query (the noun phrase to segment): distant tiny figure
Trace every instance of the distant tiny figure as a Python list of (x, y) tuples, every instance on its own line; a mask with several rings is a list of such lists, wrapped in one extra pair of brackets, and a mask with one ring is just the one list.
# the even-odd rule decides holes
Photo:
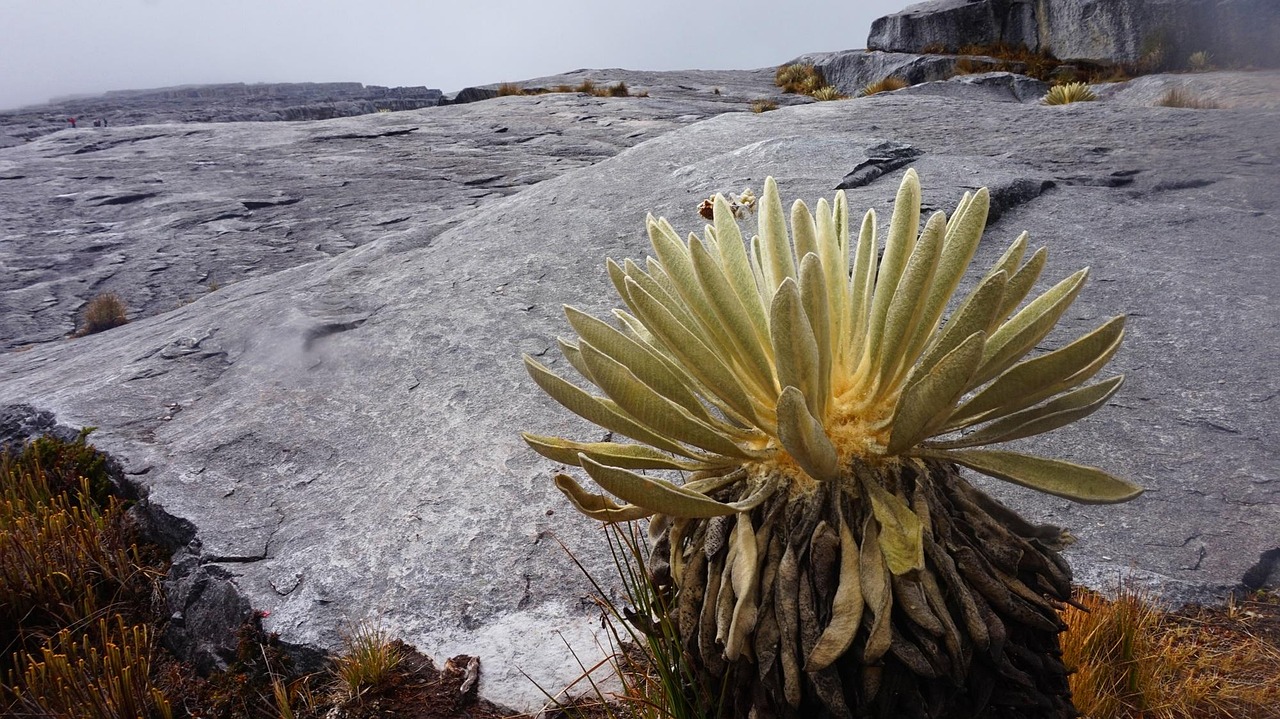
[(107, 127), (107, 119), (103, 118), (101, 122), (102, 122), (102, 125), (104, 128)]
[(72, 129), (76, 128), (76, 123), (77, 121), (75, 117), (69, 117), (68, 120), (69, 123)]
[(101, 121), (99, 120), (95, 120), (93, 124), (94, 128), (101, 127)]

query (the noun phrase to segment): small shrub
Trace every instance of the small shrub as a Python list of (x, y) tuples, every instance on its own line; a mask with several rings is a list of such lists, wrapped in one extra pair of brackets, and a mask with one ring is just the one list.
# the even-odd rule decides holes
[(364, 692), (382, 685), (403, 660), (404, 654), (400, 643), (391, 640), (385, 631), (369, 622), (360, 622), (344, 639), (345, 652), (335, 660), (334, 674), (339, 683), (338, 690), (348, 700), (359, 696)]
[(1191, 54), (1188, 59), (1188, 69), (1194, 72), (1206, 72), (1212, 70), (1212, 56), (1206, 51), (1198, 51)]
[(596, 85), (593, 80), (586, 78), (574, 89), (578, 92), (590, 94), (594, 94), (596, 91)]
[(719, 96), (717, 95), (721, 95), (721, 91), (719, 87), (717, 87), (713, 89), (713, 94)]
[(1156, 104), (1159, 106), (1192, 109), (1220, 109), (1221, 105), (1215, 101), (1199, 97), (1183, 87), (1174, 87), (1167, 91)]
[(1142, 73), (1155, 73), (1168, 69), (1172, 46), (1172, 40), (1169, 33), (1166, 29), (1160, 29), (1145, 36), (1139, 48), (1139, 58), (1137, 62), (1138, 67)]
[(561, 84), (554, 87), (554, 92), (559, 93), (568, 93), (575, 92), (575, 88), (570, 85), (566, 84)]
[(510, 83), (504, 82), (499, 85), (497, 89), (497, 94), (499, 97), (524, 95), (525, 93), (522, 87), (514, 83)]
[(127, 307), (124, 301), (115, 293), (104, 293), (96, 296), (86, 303), (82, 315), (81, 327), (75, 336), (84, 336), (127, 324)]
[(904, 79), (898, 76), (890, 75), (876, 82), (869, 84), (862, 89), (860, 96), (864, 97), (880, 93), (902, 89), (909, 86), (909, 83)]
[(811, 63), (796, 63), (779, 67), (775, 74), (775, 84), (785, 92), (808, 95), (827, 85), (821, 71)]
[(1055, 86), (1050, 89), (1043, 99), (1043, 103), (1047, 105), (1063, 105), (1076, 102), (1093, 101), (1098, 99), (1087, 84), (1082, 82), (1073, 82)]
[(758, 114), (778, 109), (778, 104), (773, 100), (761, 98), (754, 101), (751, 106), (752, 112)]
[(630, 97), (630, 92), (628, 87), (624, 81), (619, 81), (616, 83), (608, 87), (607, 92), (608, 96), (615, 97)]
[(846, 99), (847, 96), (839, 92), (839, 90), (833, 86), (827, 85), (815, 90), (811, 95), (815, 100), (822, 101), (828, 101)]
[(988, 63), (979, 61), (971, 57), (965, 56), (956, 61), (953, 70), (956, 75), (963, 75), (976, 74), (989, 71), (991, 67)]

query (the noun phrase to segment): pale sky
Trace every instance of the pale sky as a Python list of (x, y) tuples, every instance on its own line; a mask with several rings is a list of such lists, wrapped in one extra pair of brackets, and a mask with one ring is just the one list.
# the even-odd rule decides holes
[(452, 92), (467, 86), (532, 78), (581, 68), (674, 69), (748, 69), (778, 64), (803, 53), (864, 47), (871, 20), (907, 6), (908, 0), (743, 0), (702, 3), (674, 0), (609, 1), (549, 0), (0, 0), (0, 110), (39, 103), (60, 95), (219, 82), (315, 82), (352, 81), (381, 85), (422, 85)]

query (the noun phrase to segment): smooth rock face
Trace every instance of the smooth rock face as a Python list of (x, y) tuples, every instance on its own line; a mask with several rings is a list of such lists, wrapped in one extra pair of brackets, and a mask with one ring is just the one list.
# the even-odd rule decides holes
[[(1060, 107), (898, 94), (699, 119), (699, 104), (686, 98), (509, 97), (460, 106), (314, 123), (128, 128), (119, 138), (162, 136), (77, 155), (87, 140), (65, 132), (0, 152), (0, 184), (6, 216), (3, 263), (46, 254), (44, 268), (15, 273), (33, 280), (2, 296), (26, 303), (4, 321), (35, 345), (0, 355), (0, 404), (27, 403), (68, 423), (98, 425), (94, 441), (123, 459), (130, 479), (148, 490), (151, 515), (194, 534), (179, 582), (233, 590), (289, 642), (333, 648), (343, 627), (368, 616), (428, 653), (481, 655), (483, 695), (522, 710), (542, 703), (521, 669), (552, 691), (579, 673), (561, 638), (591, 664), (599, 622), (587, 584), (556, 541), (561, 540), (604, 582), (611, 576), (598, 525), (577, 515), (550, 484), (557, 467), (523, 446), (518, 429), (585, 438), (601, 436), (537, 391), (518, 359), (525, 352), (568, 372), (554, 339), (570, 332), (559, 307), (566, 301), (598, 315), (617, 305), (602, 261), (647, 255), (644, 214), (666, 215), (681, 232), (702, 229), (695, 208), (710, 193), (756, 188), (772, 174), (788, 199), (826, 197), (849, 176), (850, 206), (886, 212), (906, 166), (919, 170), (927, 211), (951, 209), (964, 191), (991, 184), (1000, 210), (974, 260), (979, 273), (1024, 229), (1051, 252), (1042, 287), (1087, 264), (1093, 279), (1043, 349), (1055, 348), (1120, 312), (1130, 313), (1128, 340), (1112, 367), (1129, 379), (1109, 407), (1079, 424), (1032, 442), (1045, 454), (1106, 467), (1149, 488), (1137, 501), (1117, 506), (1083, 506), (991, 481), (979, 483), (1036, 521), (1067, 525), (1081, 540), (1069, 553), (1079, 579), (1097, 587), (1131, 575), (1173, 599), (1207, 599), (1273, 568), (1254, 569), (1280, 542), (1280, 423), (1274, 349), (1280, 342), (1276, 277), (1280, 270), (1280, 112), (1273, 109), (1198, 111), (1095, 102)], [(95, 277), (107, 267), (141, 286), (216, 253), (269, 266), (192, 302), (83, 339), (51, 341), (44, 327), (15, 320), (47, 297), (58, 336), (80, 290), (58, 290), (61, 275)], [(83, 260), (74, 243), (92, 243), (77, 228), (110, 225), (113, 262)], [(89, 185), (108, 152), (117, 153), (106, 192)], [(102, 204), (102, 199), (159, 192), (125, 204)], [(291, 247), (302, 261), (267, 261)], [(156, 257), (188, 249), (149, 274)], [(212, 221), (223, 210), (261, 214)], [(58, 202), (68, 209), (65, 222), (45, 207)], [(193, 228), (226, 221), (221, 232)], [(207, 611), (192, 622), (220, 621)]]
[(999, 43), (1048, 50), (1060, 59), (1134, 63), (1158, 48), (1163, 56), (1158, 65), (1174, 68), (1184, 67), (1191, 52), (1208, 51), (1219, 65), (1280, 67), (1280, 5), (1271, 0), (930, 0), (874, 21), (867, 43), (867, 48), (896, 52), (920, 52), (931, 46), (953, 53), (965, 45)]

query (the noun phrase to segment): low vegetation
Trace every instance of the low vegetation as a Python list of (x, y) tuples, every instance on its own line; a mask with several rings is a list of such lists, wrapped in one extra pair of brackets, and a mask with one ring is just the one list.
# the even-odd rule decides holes
[(1190, 71), (1195, 72), (1206, 72), (1213, 69), (1211, 54), (1206, 51), (1198, 51), (1193, 53), (1189, 56), (1187, 66)]
[(905, 79), (895, 75), (891, 75), (869, 84), (861, 90), (860, 95), (864, 97), (886, 92), (902, 89), (910, 85)]
[(775, 71), (775, 84), (785, 92), (790, 93), (808, 95), (821, 88), (828, 85), (820, 69), (811, 63), (795, 63), (781, 66)]
[(840, 93), (838, 89), (833, 86), (827, 85), (815, 90), (811, 95), (815, 100), (822, 101), (827, 101), (847, 99), (847, 95)]
[(763, 98), (753, 101), (751, 108), (752, 112), (758, 114), (778, 109), (778, 103), (772, 100)]
[(1071, 687), (1077, 709), (1092, 719), (1185, 719), (1212, 717), (1261, 719), (1280, 716), (1280, 616), (1275, 595), (1257, 594), (1241, 603), (1233, 601), (1221, 609), (1192, 608), (1167, 614), (1132, 588), (1124, 588), (1111, 601), (1089, 591), (1078, 592), (1074, 601), (1080, 606), (1067, 608), (1062, 615), (1069, 628), (1062, 636), (1063, 659), (1072, 668)]
[(1050, 105), (1063, 105), (1078, 102), (1095, 101), (1097, 97), (1086, 83), (1080, 82), (1074, 82), (1051, 87), (1042, 100), (1043, 104)]
[(555, 93), (583, 93), (598, 97), (649, 97), (648, 91), (632, 92), (625, 81), (619, 81), (611, 85), (599, 86), (591, 78), (586, 78), (576, 86), (565, 84), (559, 84), (553, 88), (535, 87), (523, 87), (515, 83), (503, 83), (498, 86), (497, 93), (498, 97), (511, 96), (532, 96)]
[(97, 295), (88, 301), (83, 309), (80, 326), (75, 336), (83, 336), (111, 329), (128, 323), (127, 314), (127, 305), (120, 296), (114, 293), (109, 292)]
[(1155, 103), (1159, 106), (1192, 109), (1220, 109), (1221, 105), (1216, 101), (1200, 97), (1183, 87), (1172, 87)]

